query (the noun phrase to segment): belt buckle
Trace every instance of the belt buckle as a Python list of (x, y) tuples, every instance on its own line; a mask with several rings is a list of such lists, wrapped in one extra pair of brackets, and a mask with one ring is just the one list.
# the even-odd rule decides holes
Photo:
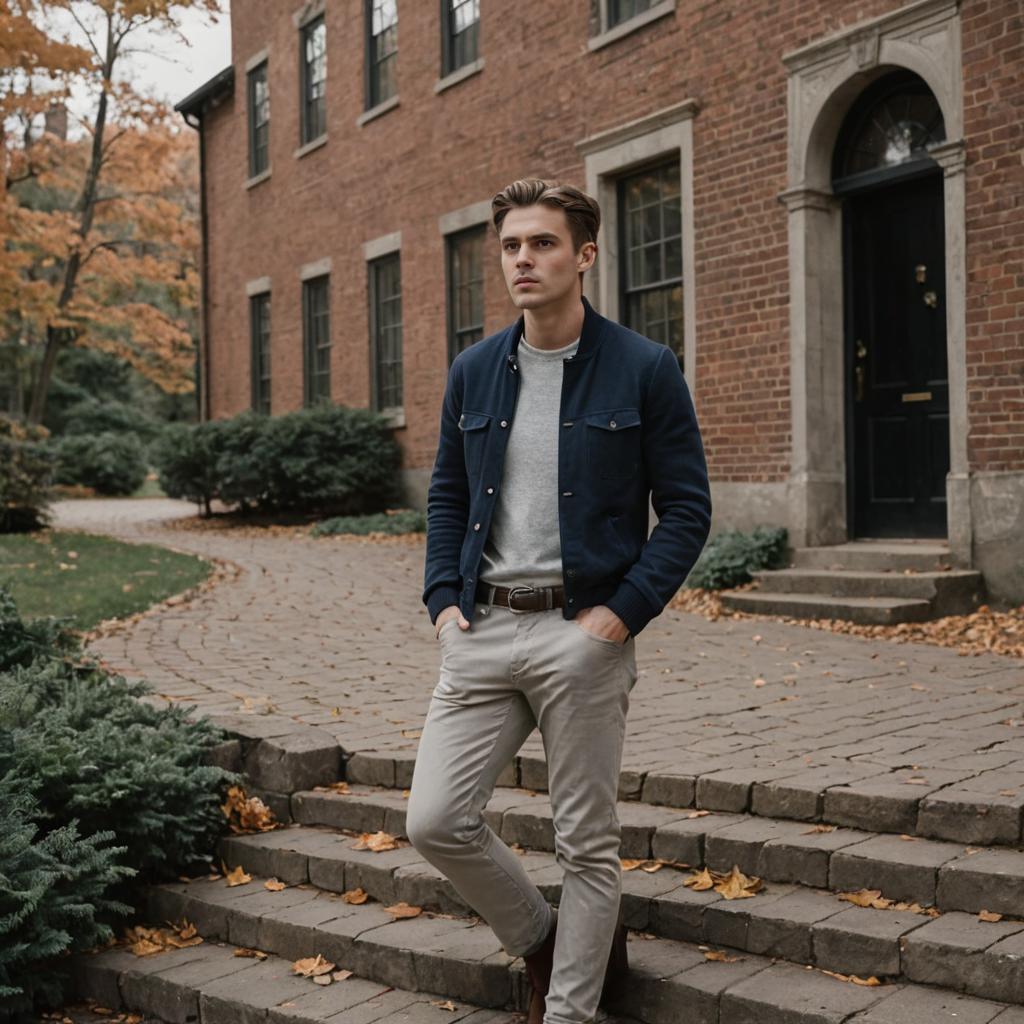
[(520, 592), (527, 593), (535, 593), (537, 588), (530, 586), (517, 586), (509, 589), (508, 600), (508, 604), (509, 610), (516, 614), (528, 613), (534, 609), (528, 608), (519, 609), (514, 607), (512, 603), (516, 594)]

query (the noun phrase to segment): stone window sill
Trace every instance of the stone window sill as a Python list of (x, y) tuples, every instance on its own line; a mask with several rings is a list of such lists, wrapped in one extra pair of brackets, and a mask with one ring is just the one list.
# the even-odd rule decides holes
[(244, 189), (250, 189), (258, 185), (267, 180), (271, 177), (271, 168), (269, 167), (263, 171), (247, 179), (244, 183)]
[(325, 145), (329, 136), (324, 133), (316, 138), (306, 143), (295, 150), (293, 155), (297, 159), (301, 158)]
[(588, 50), (595, 51), (616, 42), (621, 39), (665, 16), (674, 13), (676, 6), (676, 0), (662, 0), (662, 2), (620, 24), (593, 37), (588, 40)]
[(406, 421), (404, 408), (399, 407), (380, 410), (380, 414), (386, 421), (388, 426), (394, 429), (401, 429), (406, 427)]
[(435, 94), (439, 94), (457, 84), (481, 72), (484, 67), (484, 58), (480, 58), (454, 71), (437, 81), (434, 86)]
[(399, 97), (397, 94), (367, 110), (357, 118), (356, 123), (358, 127), (362, 127), (367, 123), (387, 113), (393, 109), (399, 106)]

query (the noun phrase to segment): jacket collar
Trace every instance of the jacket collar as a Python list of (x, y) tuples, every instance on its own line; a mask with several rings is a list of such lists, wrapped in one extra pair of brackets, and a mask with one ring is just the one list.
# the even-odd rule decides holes
[[(598, 313), (584, 295), (582, 302), (584, 309), (584, 318), (578, 347), (573, 361), (578, 362), (592, 356), (604, 338), (605, 328), (609, 321)], [(525, 327), (525, 313), (510, 327), (506, 342), (506, 359), (510, 361), (516, 357), (519, 340), (523, 336)]]

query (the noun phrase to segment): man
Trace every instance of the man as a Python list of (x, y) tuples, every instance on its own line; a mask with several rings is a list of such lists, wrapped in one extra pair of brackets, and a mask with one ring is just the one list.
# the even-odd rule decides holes
[[(629, 694), (637, 678), (634, 638), (678, 590), (703, 547), (709, 531), (711, 507), (702, 441), (687, 387), (674, 352), (598, 315), (582, 296), (583, 275), (595, 263), (600, 212), (596, 201), (571, 186), (529, 178), (509, 185), (491, 202), (507, 288), (522, 316), (515, 324), (463, 351), (452, 363), (442, 409), (439, 447), (428, 494), (428, 529), (424, 599), (441, 644), (442, 664), (420, 741), (408, 807), (407, 832), (417, 850), (448, 877), (465, 901), (489, 923), (509, 954), (523, 955), (532, 989), (528, 1024), (582, 1024), (593, 1020), (605, 984), (621, 979), (625, 969), (625, 932), (618, 923), (621, 881), (616, 801)], [(481, 817), (497, 779), (536, 725), (540, 729), (546, 756), (557, 862), (565, 871), (557, 918), (518, 859)], [(650, 500), (659, 521), (648, 538)]]

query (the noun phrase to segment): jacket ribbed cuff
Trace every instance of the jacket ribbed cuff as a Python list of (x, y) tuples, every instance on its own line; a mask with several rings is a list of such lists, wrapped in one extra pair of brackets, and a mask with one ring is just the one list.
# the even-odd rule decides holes
[(623, 622), (635, 638), (643, 629), (660, 611), (652, 611), (650, 604), (630, 582), (623, 581), (611, 598), (604, 602), (605, 606), (612, 610)]
[(440, 586), (431, 592), (426, 602), (431, 623), (435, 623), (438, 615), (444, 609), (453, 605), (459, 605), (459, 592), (455, 587), (445, 586)]

